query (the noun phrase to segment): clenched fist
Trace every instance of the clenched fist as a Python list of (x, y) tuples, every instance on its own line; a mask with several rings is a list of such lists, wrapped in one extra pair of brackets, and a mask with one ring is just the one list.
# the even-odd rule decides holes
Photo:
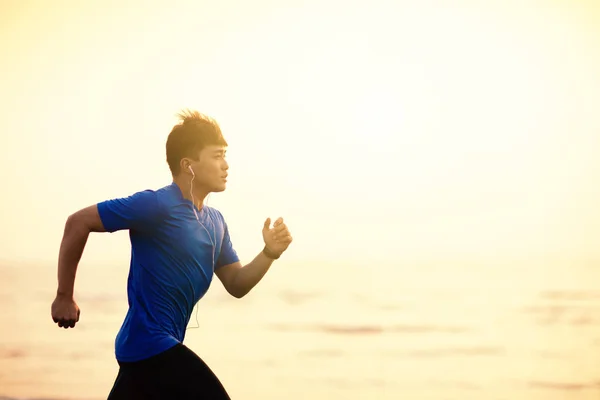
[(58, 324), (59, 327), (68, 328), (74, 328), (76, 323), (79, 321), (80, 313), (80, 309), (72, 297), (73, 296), (67, 296), (57, 295), (51, 307), (51, 314), (54, 322)]

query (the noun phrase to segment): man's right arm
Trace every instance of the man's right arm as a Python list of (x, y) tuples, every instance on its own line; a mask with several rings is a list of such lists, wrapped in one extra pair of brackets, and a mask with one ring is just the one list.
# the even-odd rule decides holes
[(74, 288), (76, 272), (88, 238), (91, 232), (112, 232), (123, 230), (151, 231), (156, 224), (162, 219), (162, 212), (155, 192), (146, 190), (127, 197), (107, 200), (83, 209), (69, 216), (66, 222), (63, 237), (59, 251), (58, 270), (58, 286), (56, 298), (53, 303), (51, 313), (54, 321), (62, 328), (74, 327), (79, 318), (79, 309), (74, 299)]
[(57, 296), (72, 298), (73, 296), (75, 278), (77, 267), (85, 247), (88, 237), (91, 232), (104, 232), (106, 231), (99, 214), (97, 205), (93, 205), (80, 210), (69, 216), (65, 224), (64, 232), (59, 252), (58, 269), (58, 285)]

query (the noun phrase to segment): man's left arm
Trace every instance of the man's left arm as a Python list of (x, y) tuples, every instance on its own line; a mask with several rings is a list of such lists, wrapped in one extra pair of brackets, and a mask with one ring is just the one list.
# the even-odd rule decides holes
[(244, 266), (239, 261), (217, 268), (215, 273), (229, 293), (236, 298), (241, 298), (251, 291), (252, 288), (257, 285), (267, 272), (274, 261), (280, 257), (283, 252), (287, 250), (292, 241), (290, 233), (282, 218), (276, 220), (271, 229), (271, 221), (269, 217), (265, 222), (262, 231), (265, 247), (251, 262)]

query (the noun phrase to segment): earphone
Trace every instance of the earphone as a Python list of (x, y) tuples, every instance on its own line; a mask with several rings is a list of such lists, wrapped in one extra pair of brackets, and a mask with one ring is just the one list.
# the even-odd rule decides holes
[[(209, 231), (200, 220), (196, 208), (195, 201), (193, 193), (193, 182), (195, 178), (195, 174), (190, 164), (188, 168), (192, 174), (192, 178), (190, 182), (190, 194), (192, 201), (192, 208), (195, 215), (197, 221), (203, 228), (206, 232), (208, 236), (212, 246), (212, 264), (211, 268), (214, 268), (215, 264), (216, 238), (216, 231), (215, 234), (215, 239), (214, 241)], [(186, 329), (199, 328), (198, 315), (198, 302), (195, 306), (196, 310), (195, 317), (196, 315), (196, 326), (192, 327), (189, 327)], [(215, 230), (215, 226), (211, 216), (209, 212), (206, 212), (209, 218), (214, 232)]]

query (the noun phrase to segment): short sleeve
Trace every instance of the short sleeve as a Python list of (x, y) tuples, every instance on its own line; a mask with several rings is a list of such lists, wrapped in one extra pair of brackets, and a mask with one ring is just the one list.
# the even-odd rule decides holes
[(215, 269), (224, 266), (238, 262), (239, 258), (235, 250), (234, 250), (228, 229), (227, 225), (223, 220), (224, 232), (223, 239), (219, 256), (216, 264)]
[(97, 204), (98, 211), (102, 222), (106, 231), (111, 232), (122, 230), (135, 230), (142, 231), (152, 229), (155, 225), (161, 221), (162, 217), (156, 192), (151, 190), (144, 190), (136, 193), (128, 197), (118, 198), (104, 201)]

